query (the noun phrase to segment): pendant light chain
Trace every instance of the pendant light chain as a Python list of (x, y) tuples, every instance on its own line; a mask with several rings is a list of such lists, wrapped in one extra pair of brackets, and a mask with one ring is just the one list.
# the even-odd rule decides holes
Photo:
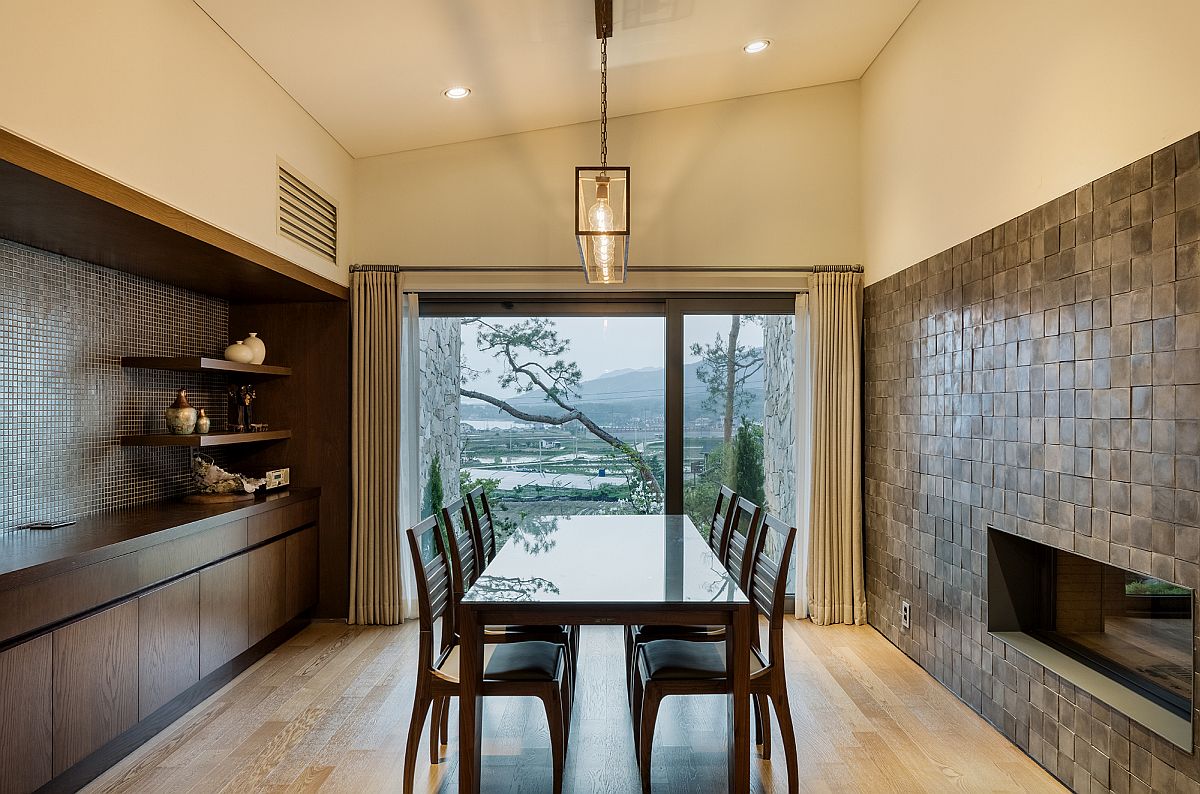
[(607, 36), (601, 39), (601, 167), (606, 169), (607, 163)]

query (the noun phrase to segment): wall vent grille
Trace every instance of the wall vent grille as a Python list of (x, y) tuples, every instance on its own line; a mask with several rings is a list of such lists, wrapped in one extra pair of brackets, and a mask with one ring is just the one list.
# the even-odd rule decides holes
[(278, 167), (278, 233), (331, 262), (337, 264), (337, 250), (338, 210), (337, 205), (285, 163), (279, 162)]

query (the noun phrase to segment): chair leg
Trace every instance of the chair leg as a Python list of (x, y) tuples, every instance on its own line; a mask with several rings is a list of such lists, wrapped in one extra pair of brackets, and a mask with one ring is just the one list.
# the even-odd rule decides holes
[(755, 733), (755, 737), (754, 741), (755, 745), (761, 745), (763, 742), (761, 701), (758, 695), (752, 695), (751, 700)]
[(650, 794), (651, 786), (652, 746), (656, 721), (661, 699), (659, 692), (656, 688), (650, 687), (644, 692), (641, 705), (640, 726), (640, 742), (637, 749), (643, 794)]
[(763, 695), (754, 695), (754, 701), (757, 708), (756, 713), (760, 719), (761, 751), (762, 760), (770, 760), (772, 748), (771, 723), (771, 706), (769, 696)]
[(639, 749), (641, 745), (641, 713), (643, 705), (644, 688), (639, 673), (635, 672), (632, 681), (632, 689), (630, 695), (631, 719), (635, 758), (640, 763)]
[(552, 754), (553, 774), (553, 794), (561, 794), (563, 783), (563, 772), (565, 761), (564, 704), (557, 688), (552, 688), (549, 692), (541, 696), (546, 712)]
[(564, 725), (564, 744), (569, 746), (569, 741), (572, 724), (573, 706), (574, 699), (573, 684), (564, 675), (560, 691), (560, 696), (562, 703), (562, 717)]
[(632, 692), (636, 675), (636, 670), (634, 666), (634, 646), (633, 641), (634, 635), (632, 626), (624, 626), (624, 654), (627, 691), (629, 693), (631, 705), (632, 705)]
[(449, 742), (449, 721), (451, 709), (451, 700), (447, 698), (443, 707), (440, 730), (440, 744), (445, 747)]
[(785, 690), (772, 694), (771, 699), (774, 705), (779, 724), (786, 759), (788, 774), (788, 794), (797, 794), (799, 789), (798, 782), (798, 763), (796, 742), (787, 691)]
[(414, 787), (414, 777), (417, 751), (425, 720), (433, 698), (418, 692), (414, 700), (413, 709), (410, 722), (404, 760), (404, 794), (412, 794)]
[(440, 749), (439, 742), (441, 721), (447, 702), (447, 698), (435, 698), (432, 703), (432, 711), (429, 722), (429, 743), (430, 765), (436, 765), (440, 763)]

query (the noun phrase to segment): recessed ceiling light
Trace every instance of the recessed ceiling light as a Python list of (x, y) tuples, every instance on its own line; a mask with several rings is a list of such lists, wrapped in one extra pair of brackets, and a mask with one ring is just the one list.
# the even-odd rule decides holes
[(755, 54), (764, 51), (771, 45), (771, 41), (767, 39), (757, 39), (746, 44), (743, 48), (744, 52), (750, 54)]
[(450, 88), (449, 88), (443, 92), (446, 97), (453, 100), (463, 99), (470, 95), (471, 89), (464, 86), (455, 86)]

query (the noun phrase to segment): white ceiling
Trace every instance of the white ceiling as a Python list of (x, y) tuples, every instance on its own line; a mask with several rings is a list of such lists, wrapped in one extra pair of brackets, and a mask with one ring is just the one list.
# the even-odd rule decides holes
[[(599, 43), (595, 36), (592, 0), (195, 0), (219, 25), (356, 158), (593, 120), (599, 117)], [(611, 117), (859, 78), (918, 0), (614, 0), (615, 33), (610, 42), (609, 100)], [(766, 52), (751, 56), (741, 52), (744, 43), (764, 36), (774, 42)], [(474, 93), (467, 99), (452, 103), (441, 95), (451, 85), (468, 85)]]

